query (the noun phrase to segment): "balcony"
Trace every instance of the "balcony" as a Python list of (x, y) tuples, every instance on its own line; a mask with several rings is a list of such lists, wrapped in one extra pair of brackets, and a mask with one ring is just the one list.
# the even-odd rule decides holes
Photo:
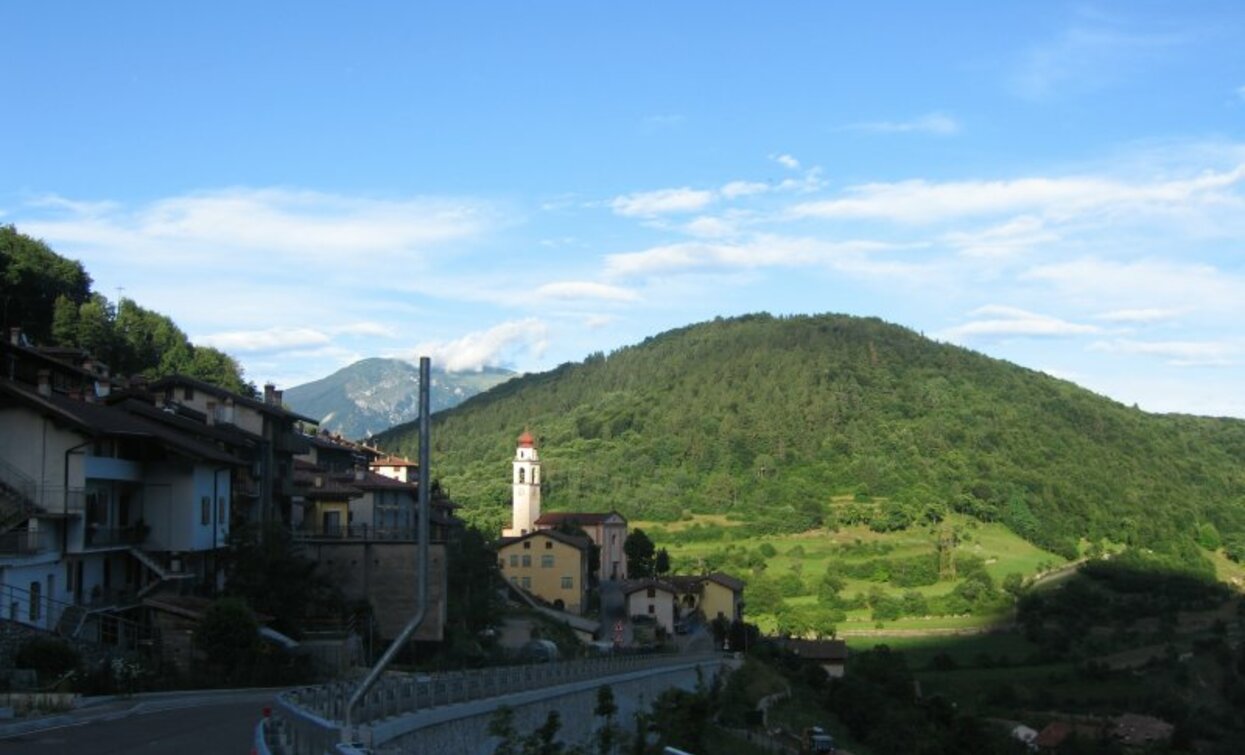
[(84, 539), (84, 548), (98, 548), (140, 545), (145, 542), (150, 532), (150, 527), (144, 524), (113, 528), (91, 525), (86, 528)]
[(365, 524), (359, 525), (297, 528), (291, 531), (294, 540), (371, 541), (414, 541), (417, 537), (417, 528), (383, 528), (371, 527)]
[(7, 557), (11, 558), (33, 556), (52, 551), (56, 548), (54, 532), (47, 530), (35, 530), (33, 531), (16, 531), (0, 533), (0, 558)]

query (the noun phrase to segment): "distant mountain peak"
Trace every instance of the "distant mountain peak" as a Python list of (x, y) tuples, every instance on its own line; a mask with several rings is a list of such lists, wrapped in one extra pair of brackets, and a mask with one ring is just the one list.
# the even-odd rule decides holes
[[(363, 438), (417, 418), (418, 412), (419, 371), (416, 365), (404, 359), (370, 357), (344, 367), (324, 378), (290, 388), (284, 392), (284, 400), (293, 410), (311, 417), (318, 417), (322, 428), (353, 438)], [(431, 371), (430, 388), (430, 405), (434, 412), (449, 408), (514, 376), (512, 371), (487, 366), (478, 371), (449, 372), (434, 366)]]

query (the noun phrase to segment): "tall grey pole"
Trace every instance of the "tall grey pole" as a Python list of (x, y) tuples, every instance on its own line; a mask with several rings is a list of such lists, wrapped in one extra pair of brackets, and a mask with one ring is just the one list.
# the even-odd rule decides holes
[(353, 694), (346, 706), (344, 727), (342, 735), (344, 741), (354, 741), (353, 710), (375, 683), (394, 657), (424, 621), (427, 612), (428, 590), (430, 486), (429, 479), (430, 417), (430, 361), (428, 357), (421, 357), (419, 363), (419, 424), (417, 543), (417, 602), (415, 614)]

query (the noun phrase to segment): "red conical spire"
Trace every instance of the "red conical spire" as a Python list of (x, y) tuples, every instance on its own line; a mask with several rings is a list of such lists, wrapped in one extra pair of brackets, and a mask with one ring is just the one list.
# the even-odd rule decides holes
[(534, 446), (534, 439), (529, 430), (525, 429), (522, 434), (518, 438), (518, 445), (525, 447), (530, 447)]

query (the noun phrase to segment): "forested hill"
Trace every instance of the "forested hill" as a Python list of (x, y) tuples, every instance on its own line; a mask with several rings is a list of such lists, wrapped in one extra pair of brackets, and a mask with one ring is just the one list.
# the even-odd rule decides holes
[[(657, 335), (633, 347), (513, 380), (434, 416), (432, 459), (434, 470), (468, 518), (491, 526), (502, 518), (510, 497), (509, 474), (516, 436), (527, 426), (537, 436), (545, 471), (545, 508), (618, 509), (638, 518), (674, 518), (684, 512), (734, 512), (766, 530), (799, 530), (824, 519), (868, 521), (875, 529), (897, 529), (937, 519), (949, 509), (1004, 523), (1031, 541), (1071, 556), (1081, 536), (1186, 552), (1197, 531), (1208, 541), (1245, 532), (1245, 420), (1150, 414), (1119, 404), (1064, 381), (955, 346), (941, 344), (881, 320), (832, 315), (783, 318), (755, 315), (703, 323)], [(417, 446), (415, 426), (405, 424), (375, 438), (380, 445), (414, 456)]]
[(218, 349), (192, 344), (183, 331), (167, 316), (144, 308), (128, 298), (113, 302), (92, 287), (93, 281), (81, 262), (61, 256), (42, 242), (19, 232), (11, 225), (0, 225), (0, 291), (3, 301), (0, 328), (7, 339), (10, 327), (19, 327), (35, 345), (79, 348), (106, 362), (114, 375), (158, 377), (178, 373), (195, 377), (236, 392), (254, 396), (256, 387), (244, 380), (242, 368), (232, 357)]

